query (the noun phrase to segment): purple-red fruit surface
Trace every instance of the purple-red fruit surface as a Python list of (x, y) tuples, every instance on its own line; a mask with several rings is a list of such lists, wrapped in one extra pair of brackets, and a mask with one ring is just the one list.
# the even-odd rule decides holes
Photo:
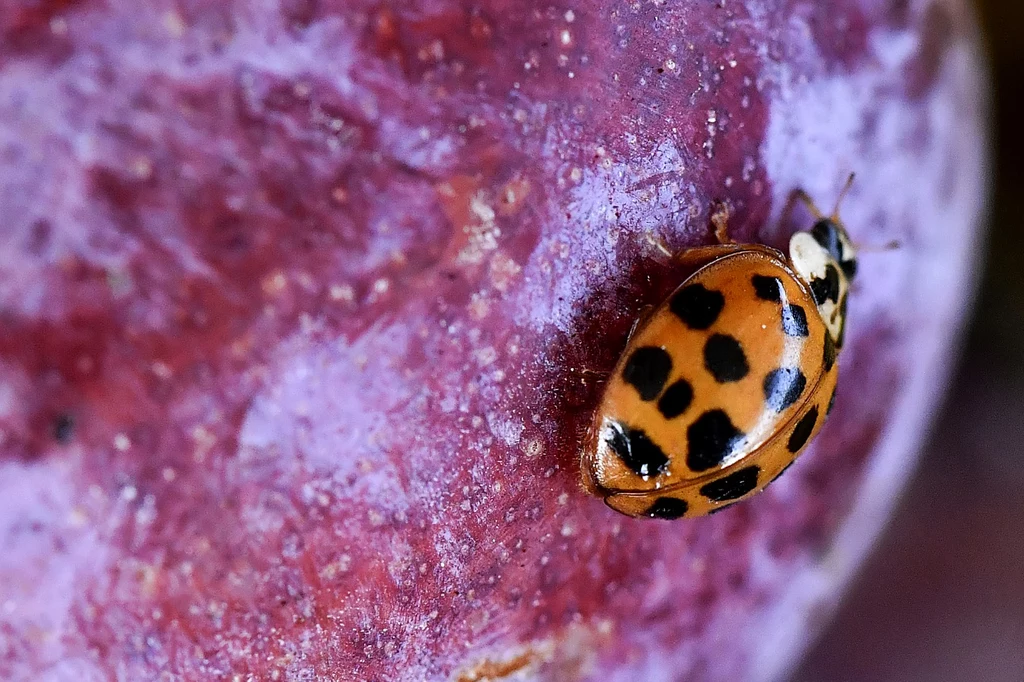
[[(12, 0), (0, 10), (0, 674), (8, 681), (211, 680), (461, 681), (485, 680), (760, 681), (783, 675), (816, 630), (889, 511), (941, 392), (972, 288), (985, 186), (985, 86), (972, 20), (960, 1), (768, 0), (537, 3), (515, 0), (384, 2), (328, 0), (230, 1)], [(835, 410), (818, 440), (787, 474), (758, 498), (710, 518), (667, 522), (623, 518), (581, 490), (578, 455), (602, 386), (639, 312), (679, 283), (679, 273), (651, 243), (678, 249), (710, 242), (709, 213), (718, 200), (730, 202), (733, 238), (780, 245), (808, 216), (778, 221), (786, 195), (801, 186), (828, 207), (850, 171), (858, 174), (842, 215), (862, 250)]]

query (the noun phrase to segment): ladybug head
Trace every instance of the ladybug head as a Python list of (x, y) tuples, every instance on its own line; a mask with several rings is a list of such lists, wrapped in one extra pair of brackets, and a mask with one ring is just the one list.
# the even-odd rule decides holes
[(816, 243), (824, 249), (841, 270), (848, 280), (852, 280), (856, 273), (857, 267), (856, 252), (844, 228), (837, 217), (820, 218), (811, 228), (810, 233)]
[(789, 248), (790, 261), (797, 273), (809, 288), (819, 312), (837, 347), (841, 347), (844, 337), (847, 297), (851, 281), (857, 270), (856, 253), (842, 225), (836, 217), (820, 217), (809, 230), (796, 232), (791, 238)]
[(854, 177), (851, 173), (839, 196), (831, 215), (825, 216), (803, 190), (796, 190), (793, 196), (805, 203), (816, 220), (809, 230), (796, 232), (790, 239), (789, 252), (791, 264), (810, 289), (820, 314), (836, 346), (841, 348), (844, 338), (847, 297), (850, 284), (857, 271), (856, 251), (850, 238), (838, 215), (840, 204), (852, 185)]

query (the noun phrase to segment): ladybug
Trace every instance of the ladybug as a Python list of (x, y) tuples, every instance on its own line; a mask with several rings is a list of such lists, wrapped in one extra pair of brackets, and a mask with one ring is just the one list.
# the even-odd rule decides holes
[(815, 220), (810, 230), (797, 231), (790, 239), (788, 256), (766, 245), (733, 243), (726, 232), (724, 211), (712, 217), (719, 244), (684, 250), (677, 260), (695, 271), (660, 305), (639, 319), (605, 388), (580, 462), (584, 486), (614, 509), (629, 516), (671, 519), (714, 513), (759, 491), (783, 473), (818, 432), (835, 401), (839, 352), (843, 345), (849, 288), (857, 268), (856, 253), (838, 214), (838, 200), (831, 216), (824, 216), (805, 192), (797, 189), (790, 198), (805, 203)]

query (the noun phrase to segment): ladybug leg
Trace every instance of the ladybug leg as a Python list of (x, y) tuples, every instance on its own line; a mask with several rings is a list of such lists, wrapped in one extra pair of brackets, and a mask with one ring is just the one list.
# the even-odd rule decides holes
[(726, 244), (709, 245), (684, 249), (673, 254), (664, 243), (653, 237), (648, 237), (648, 241), (660, 252), (682, 266), (696, 268), (706, 264), (719, 257), (742, 250), (750, 246), (731, 242)]
[[(732, 246), (738, 244), (728, 235), (728, 222), (731, 212), (728, 202), (721, 201), (716, 203), (715, 207), (711, 214), (710, 219), (714, 235), (719, 245)], [(648, 242), (665, 256), (685, 262), (680, 254), (673, 254), (663, 241), (647, 233), (646, 238)], [(694, 251), (693, 248), (687, 251)]]
[(864, 252), (869, 253), (878, 253), (901, 249), (903, 244), (898, 240), (894, 239), (882, 244), (866, 244), (858, 242), (853, 244), (858, 253)]
[(798, 188), (792, 191), (789, 196), (780, 216), (780, 223), (785, 224), (788, 220), (796, 203), (799, 202), (804, 205), (816, 221), (823, 219), (825, 217), (813, 200), (804, 189)]
[(728, 234), (728, 221), (731, 212), (727, 202), (718, 202), (710, 217), (714, 234), (718, 243), (714, 244), (684, 249), (674, 254), (669, 250), (665, 244), (656, 238), (648, 235), (647, 240), (657, 249), (685, 269), (695, 270), (721, 257), (743, 251), (757, 251), (766, 253), (772, 257), (784, 260), (786, 257), (773, 248), (756, 244), (743, 244), (735, 242)]
[(677, 263), (687, 268), (691, 268), (696, 269), (720, 257), (750, 248), (750, 245), (745, 245), (733, 243), (704, 246), (686, 249), (676, 255), (675, 259)]
[(583, 386), (587, 386), (588, 382), (588, 376), (595, 377), (595, 382), (600, 383), (606, 380), (610, 374), (610, 372), (587, 369), (574, 369), (572, 370), (580, 375), (580, 382)]
[[(788, 219), (794, 205), (797, 202), (803, 203), (816, 221), (826, 218), (825, 214), (819, 209), (813, 199), (801, 188), (797, 188), (791, 192), (780, 216), (781, 222), (785, 223)], [(855, 178), (855, 174), (851, 173), (844, 184), (837, 198), (831, 215), (827, 216), (828, 220), (838, 221), (838, 214), (841, 203), (848, 193), (852, 186)]]
[(672, 259), (673, 254), (664, 242), (659, 238), (645, 233), (645, 237), (649, 244), (664, 255)]
[(731, 214), (730, 208), (727, 202), (722, 201), (717, 203), (715, 208), (710, 215), (710, 219), (716, 239), (720, 245), (729, 245), (737, 243), (728, 235), (728, 221)]
[(642, 307), (639, 311), (638, 315), (631, 328), (627, 337), (625, 346), (628, 346), (634, 335), (637, 329), (641, 327), (649, 320), (654, 309), (653, 305), (648, 304)]

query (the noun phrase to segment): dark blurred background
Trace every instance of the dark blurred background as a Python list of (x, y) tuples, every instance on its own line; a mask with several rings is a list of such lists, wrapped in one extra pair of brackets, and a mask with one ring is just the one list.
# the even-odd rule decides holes
[(887, 530), (848, 595), (834, 622), (805, 660), (793, 682), (1024, 682), (1024, 360), (1024, 121), (1020, 120), (1024, 101), (1024, 0), (978, 0), (976, 6), (983, 28), (994, 79), (993, 142), (995, 181), (987, 264), (961, 365), (917, 474)]

